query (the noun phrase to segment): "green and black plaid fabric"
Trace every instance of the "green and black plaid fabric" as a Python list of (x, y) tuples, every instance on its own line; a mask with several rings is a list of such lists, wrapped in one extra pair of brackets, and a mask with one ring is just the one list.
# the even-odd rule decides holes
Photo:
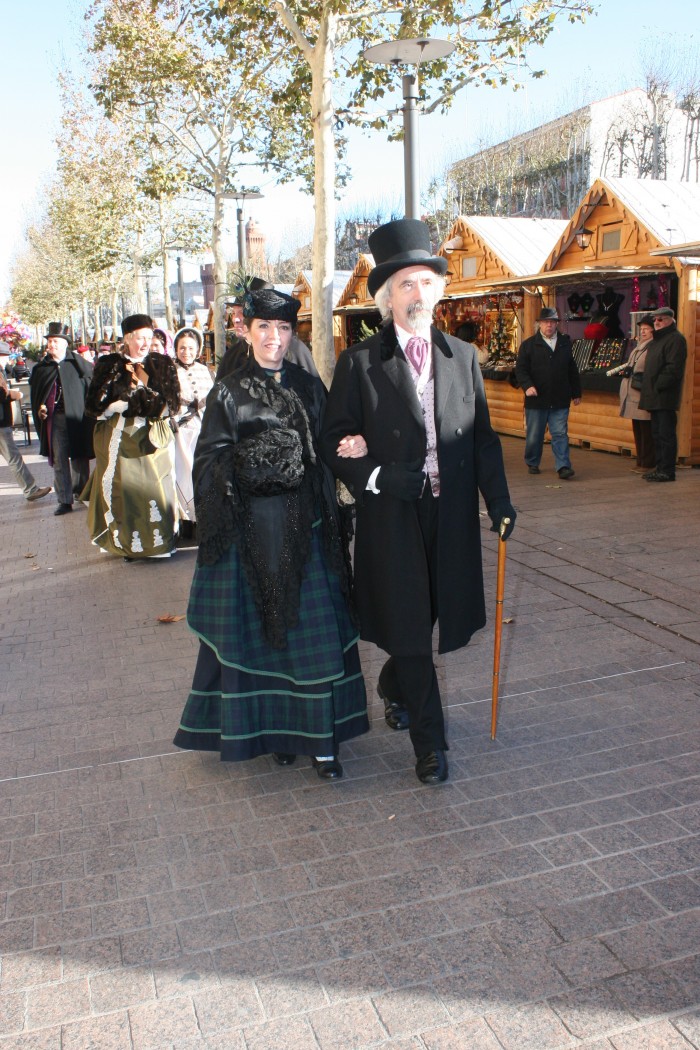
[(174, 743), (183, 748), (220, 751), (222, 760), (241, 760), (272, 752), (317, 755), (336, 753), (339, 743), (368, 731), (366, 695), (357, 649), (357, 634), (351, 622), (336, 577), (326, 570), (320, 547), (318, 530), (314, 530), (314, 548), (301, 588), (299, 625), (289, 631), (286, 650), (271, 649), (262, 638), (258, 615), (234, 546), (216, 565), (197, 567), (188, 610), (188, 623), (202, 641), (192, 687)]

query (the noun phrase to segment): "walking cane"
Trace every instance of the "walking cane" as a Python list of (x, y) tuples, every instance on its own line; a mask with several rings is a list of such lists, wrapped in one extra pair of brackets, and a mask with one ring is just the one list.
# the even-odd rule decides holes
[(496, 737), (498, 706), (501, 639), (503, 618), (502, 618), (504, 594), (506, 558), (506, 542), (503, 537), (511, 519), (506, 517), (501, 520), (499, 531), (497, 569), (496, 608), (492, 689), (491, 736), (493, 741)]

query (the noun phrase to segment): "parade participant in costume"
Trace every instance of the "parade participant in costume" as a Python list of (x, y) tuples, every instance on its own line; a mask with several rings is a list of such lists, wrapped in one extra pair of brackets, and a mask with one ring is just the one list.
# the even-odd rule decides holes
[(648, 348), (654, 337), (653, 316), (645, 315), (638, 322), (638, 340), (627, 361), (619, 392), (621, 417), (631, 419), (636, 452), (636, 464), (638, 468), (649, 469), (655, 467), (655, 458), (650, 413), (639, 407), (640, 396)]
[(333, 479), (318, 457), (317, 440), (326, 394), (321, 382), (284, 359), (300, 304), (288, 295), (267, 289), (245, 293), (244, 309), (251, 352), (231, 374), (216, 383), (208, 401), (195, 454), (193, 483), (200, 549), (188, 607), (188, 623), (201, 641), (192, 687), (174, 743), (182, 748), (219, 751), (223, 760), (242, 760), (269, 753), (281, 765), (290, 765), (299, 754), (309, 756), (320, 778), (335, 779), (343, 774), (338, 756), (340, 744), (368, 730), (365, 689), (357, 649), (357, 631), (349, 614), (350, 574), (346, 537), (340, 523)]
[(175, 437), (175, 473), (180, 522), (179, 531), (183, 538), (192, 537), (195, 519), (192, 474), (194, 451), (201, 428), (201, 423), (207, 396), (213, 385), (213, 380), (208, 367), (198, 360), (203, 348), (203, 335), (197, 328), (184, 327), (175, 334), (174, 347), (180, 392), (180, 405), (177, 417), (178, 428)]
[(59, 322), (50, 322), (46, 333), (47, 353), (35, 366), (30, 377), (30, 395), (32, 412), (39, 437), (41, 454), (47, 457), (54, 471), (54, 483), (58, 504), (54, 514), (59, 516), (72, 512), (75, 495), (79, 495), (88, 483), (90, 458), (94, 455), (92, 443), (92, 421), (85, 417), (85, 402), (93, 371), (91, 362), (70, 348), (69, 329)]
[(174, 344), (172, 335), (166, 329), (155, 328), (153, 331), (153, 336), (150, 353), (162, 353), (172, 358), (175, 358)]
[(9, 387), (2, 364), (2, 359), (9, 355), (9, 345), (3, 342), (0, 346), (0, 454), (4, 457), (25, 497), (31, 503), (46, 496), (52, 491), (50, 486), (40, 487), (25, 462), (15, 443), (13, 431), (13, 402), (21, 401), (23, 396), (21, 390)]
[[(272, 284), (254, 276), (243, 280), (239, 289), (239, 294), (231, 307), (231, 321), (234, 329), (227, 334), (226, 351), (219, 364), (216, 375), (218, 381), (235, 368), (241, 354), (248, 353), (243, 328), (243, 298), (247, 290), (251, 292), (273, 288)], [(297, 364), (316, 378), (319, 374), (310, 350), (293, 332), (284, 360)]]
[[(475, 348), (431, 326), (433, 311), (443, 292), (447, 259), (432, 256), (428, 226), (415, 219), (402, 219), (377, 228), (368, 239), (375, 263), (367, 286), (387, 324), (379, 333), (343, 352), (339, 357), (326, 408), (321, 445), (324, 458), (356, 500), (355, 589), (362, 636), (390, 653), (379, 677), (378, 691), (385, 704), (386, 723), (393, 729), (409, 729), (416, 758), (416, 774), (423, 784), (439, 784), (448, 778), (446, 733), (440, 695), (432, 654), (433, 626), (439, 621), (439, 652), (459, 650), (485, 622), (478, 492), (482, 493), (496, 529), (504, 516), (511, 519), (506, 535), (511, 533), (516, 515), (509, 498), (500, 442), (492, 428)], [(344, 458), (349, 434), (362, 434), (369, 452), (362, 458)]]
[(168, 556), (174, 549), (176, 510), (172, 448), (173, 434), (169, 416), (177, 413), (180, 400), (177, 373), (173, 361), (162, 353), (149, 354), (154, 322), (147, 315), (135, 314), (122, 321), (124, 352), (103, 356), (96, 363), (85, 409), (96, 420), (94, 441), (97, 463), (84, 497), (90, 500), (88, 522), (93, 543), (109, 553), (124, 556), (127, 560)]

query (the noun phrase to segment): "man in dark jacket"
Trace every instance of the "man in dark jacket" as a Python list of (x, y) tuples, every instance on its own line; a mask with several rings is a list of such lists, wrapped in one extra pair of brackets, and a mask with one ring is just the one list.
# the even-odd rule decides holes
[(559, 319), (556, 309), (542, 308), (539, 319), (539, 330), (535, 335), (523, 341), (518, 352), (516, 364), (516, 380), (525, 393), (526, 441), (524, 458), (530, 474), (539, 475), (545, 431), (548, 426), (555, 466), (560, 479), (571, 479), (574, 475), (569, 454), (568, 421), (570, 403), (579, 404), (581, 399), (581, 387), (578, 369), (572, 355), (572, 345), (569, 336), (558, 332), (557, 327)]
[[(444, 290), (445, 259), (432, 256), (428, 226), (416, 219), (402, 219), (377, 228), (368, 239), (375, 262), (367, 286), (387, 324), (380, 332), (340, 354), (328, 399), (321, 437), (322, 456), (356, 499), (355, 593), (362, 638), (375, 643), (391, 655), (380, 672), (378, 691), (385, 705), (386, 722), (393, 729), (409, 729), (419, 781), (431, 785), (446, 781), (448, 774), (444, 718), (432, 654), (433, 626), (439, 620), (439, 652), (446, 653), (462, 647), (485, 622), (478, 493), (482, 493), (495, 530), (505, 518), (504, 537), (510, 535), (516, 516), (510, 501), (500, 442), (491, 425), (475, 348), (431, 327), (432, 313)], [(365, 441), (368, 454), (356, 458), (347, 448), (359, 433)]]
[(93, 369), (91, 363), (69, 348), (69, 329), (59, 322), (51, 322), (47, 328), (47, 355), (35, 365), (30, 378), (30, 393), (32, 413), (39, 436), (41, 454), (47, 457), (54, 470), (54, 485), (59, 502), (54, 515), (63, 515), (72, 511), (75, 494), (79, 494), (87, 483), (89, 474), (89, 459), (93, 456), (92, 443), (92, 424), (85, 416), (85, 400)]
[(669, 307), (662, 307), (652, 313), (655, 332), (653, 341), (649, 345), (646, 358), (639, 407), (650, 412), (652, 433), (657, 468), (643, 476), (648, 482), (674, 482), (677, 453), (676, 425), (687, 355), (686, 338), (677, 330), (674, 311)]
[(9, 388), (1, 362), (9, 351), (4, 350), (5, 344), (1, 344), (0, 353), (0, 455), (5, 459), (25, 497), (30, 503), (42, 498), (51, 492), (51, 487), (40, 487), (25, 462), (15, 443), (13, 432), (13, 404), (22, 400), (21, 390)]

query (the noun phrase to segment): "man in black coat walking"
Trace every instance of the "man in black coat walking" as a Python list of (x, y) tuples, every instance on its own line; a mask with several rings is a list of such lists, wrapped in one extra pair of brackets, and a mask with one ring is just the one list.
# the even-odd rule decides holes
[(79, 494), (87, 483), (89, 474), (89, 459), (93, 457), (92, 440), (92, 424), (85, 416), (85, 400), (93, 370), (91, 364), (69, 347), (69, 329), (59, 322), (51, 322), (45, 337), (47, 341), (47, 354), (33, 369), (30, 378), (30, 393), (32, 413), (39, 436), (41, 454), (47, 457), (54, 470), (54, 485), (59, 502), (54, 515), (63, 515), (72, 511), (75, 494)]
[(572, 344), (569, 336), (558, 332), (557, 327), (559, 319), (556, 309), (542, 308), (539, 318), (539, 330), (535, 335), (523, 341), (518, 352), (515, 371), (518, 384), (525, 392), (526, 440), (524, 457), (530, 474), (540, 475), (540, 465), (546, 428), (549, 428), (556, 469), (560, 479), (567, 480), (574, 476), (569, 453), (568, 422), (570, 404), (579, 405), (581, 398), (581, 387), (578, 369), (572, 355)]
[(674, 482), (677, 454), (676, 425), (687, 355), (687, 345), (685, 337), (676, 328), (674, 311), (669, 307), (662, 307), (653, 312), (654, 338), (648, 347), (643, 376), (639, 407), (650, 412), (652, 432), (656, 461), (656, 469), (642, 476), (649, 482)]
[[(356, 505), (355, 592), (362, 636), (390, 653), (379, 677), (378, 691), (385, 704), (386, 723), (393, 729), (408, 729), (417, 759), (416, 774), (424, 784), (438, 784), (448, 779), (444, 718), (432, 654), (433, 626), (439, 620), (439, 652), (446, 653), (462, 647), (485, 622), (478, 493), (482, 493), (495, 529), (508, 517), (507, 537), (517, 516), (509, 498), (500, 442), (492, 428), (475, 348), (431, 327), (433, 309), (443, 294), (446, 260), (432, 255), (428, 227), (418, 220), (404, 219), (381, 226), (368, 237), (375, 264), (367, 284), (387, 325), (381, 332), (341, 353), (329, 394), (321, 438), (322, 455), (354, 496)], [(368, 454), (359, 457), (346, 447), (356, 442), (345, 435), (362, 435)]]

